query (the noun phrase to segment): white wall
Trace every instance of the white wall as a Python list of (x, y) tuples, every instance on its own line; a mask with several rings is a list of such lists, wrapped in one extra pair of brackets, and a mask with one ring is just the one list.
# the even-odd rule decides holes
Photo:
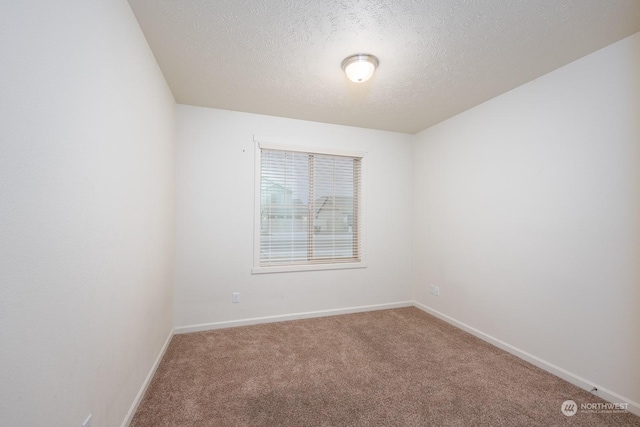
[[(640, 33), (590, 55), (418, 134), (414, 161), (415, 299), (428, 307), (635, 402), (640, 400)], [(441, 286), (440, 298), (429, 294), (429, 284)]]
[[(176, 121), (174, 101), (126, 1), (69, 1), (64, 4), (33, 0), (5, 4), (0, 20), (3, 65), (0, 69), (0, 282), (0, 425), (79, 425), (91, 411), (94, 426), (121, 425), (172, 328), (172, 304), (177, 327), (408, 301), (415, 295), (416, 301), (635, 401), (640, 401), (640, 187), (640, 34), (629, 38), (414, 136), (178, 105), (177, 247), (175, 305), (172, 294), (174, 270), (174, 142)], [(254, 134), (295, 144), (367, 151), (365, 174), (366, 269), (252, 275), (254, 178)], [(428, 294), (428, 283), (442, 287), (439, 299)], [(241, 292), (241, 304), (231, 304), (231, 292)]]
[(0, 426), (80, 426), (89, 413), (93, 413), (93, 427), (121, 425), (172, 328), (172, 295), (175, 195), (175, 103), (126, 0), (49, 2), (24, 0), (4, 3), (0, 15), (0, 82), (0, 317)]
[[(411, 173), (412, 136), (408, 135), (196, 107), (178, 105), (177, 228), (177, 249), (175, 307), (175, 325), (179, 327), (306, 312), (412, 301), (411, 276), (412, 238), (411, 233), (412, 194)], [(366, 269), (277, 273), (252, 275), (254, 211), (254, 133), (258, 138), (302, 146), (340, 148), (367, 152), (363, 169), (365, 204), (364, 212)], [(231, 304), (231, 292), (240, 292), (240, 304)]]

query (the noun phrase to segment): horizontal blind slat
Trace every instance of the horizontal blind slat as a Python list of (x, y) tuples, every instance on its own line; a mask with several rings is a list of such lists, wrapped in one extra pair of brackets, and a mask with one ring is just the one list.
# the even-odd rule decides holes
[(360, 258), (360, 187), (361, 178), (359, 158), (327, 155), (312, 153), (261, 149), (260, 266), (358, 262)]

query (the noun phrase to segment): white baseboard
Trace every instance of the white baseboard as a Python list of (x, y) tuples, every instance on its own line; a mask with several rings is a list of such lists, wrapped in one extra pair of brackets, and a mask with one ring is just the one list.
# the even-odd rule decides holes
[(424, 305), (414, 301), (414, 306), (434, 316), (487, 342), (512, 354), (544, 370), (553, 374), (570, 383), (590, 392), (594, 386), (598, 389), (597, 396), (612, 403), (628, 403), (627, 410), (636, 415), (640, 416), (640, 404), (592, 382), (544, 360), (515, 347), (446, 315)]
[(210, 330), (243, 326), (286, 321), (301, 319), (321, 317), (362, 312), (389, 309), (405, 307), (410, 307), (414, 305), (413, 301), (373, 305), (335, 309), (307, 312), (283, 315), (268, 316), (228, 321), (217, 322), (177, 327), (174, 330), (176, 334), (180, 334)]
[(163, 357), (174, 334), (174, 330), (171, 330), (162, 348), (153, 364), (140, 389), (135, 398), (133, 403), (128, 412), (121, 426), (122, 427), (128, 427), (132, 420), (134, 415), (137, 410), (158, 367)]

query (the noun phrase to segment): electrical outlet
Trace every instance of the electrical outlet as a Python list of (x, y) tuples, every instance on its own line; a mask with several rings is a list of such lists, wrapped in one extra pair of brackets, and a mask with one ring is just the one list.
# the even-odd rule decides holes
[(89, 427), (91, 426), (92, 418), (92, 414), (89, 414), (85, 421), (82, 423), (82, 427)]
[(430, 287), (430, 293), (435, 296), (440, 296), (440, 288), (436, 286), (432, 285)]
[(239, 303), (240, 301), (240, 299), (239, 292), (236, 292), (232, 294), (232, 303)]

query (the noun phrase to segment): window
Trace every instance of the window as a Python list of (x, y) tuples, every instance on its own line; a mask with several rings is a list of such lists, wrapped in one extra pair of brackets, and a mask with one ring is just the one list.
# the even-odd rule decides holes
[(254, 272), (268, 272), (336, 268), (363, 267), (362, 256), (361, 218), (362, 210), (361, 181), (363, 153), (303, 151), (289, 147), (260, 143), (257, 166), (256, 229)]

